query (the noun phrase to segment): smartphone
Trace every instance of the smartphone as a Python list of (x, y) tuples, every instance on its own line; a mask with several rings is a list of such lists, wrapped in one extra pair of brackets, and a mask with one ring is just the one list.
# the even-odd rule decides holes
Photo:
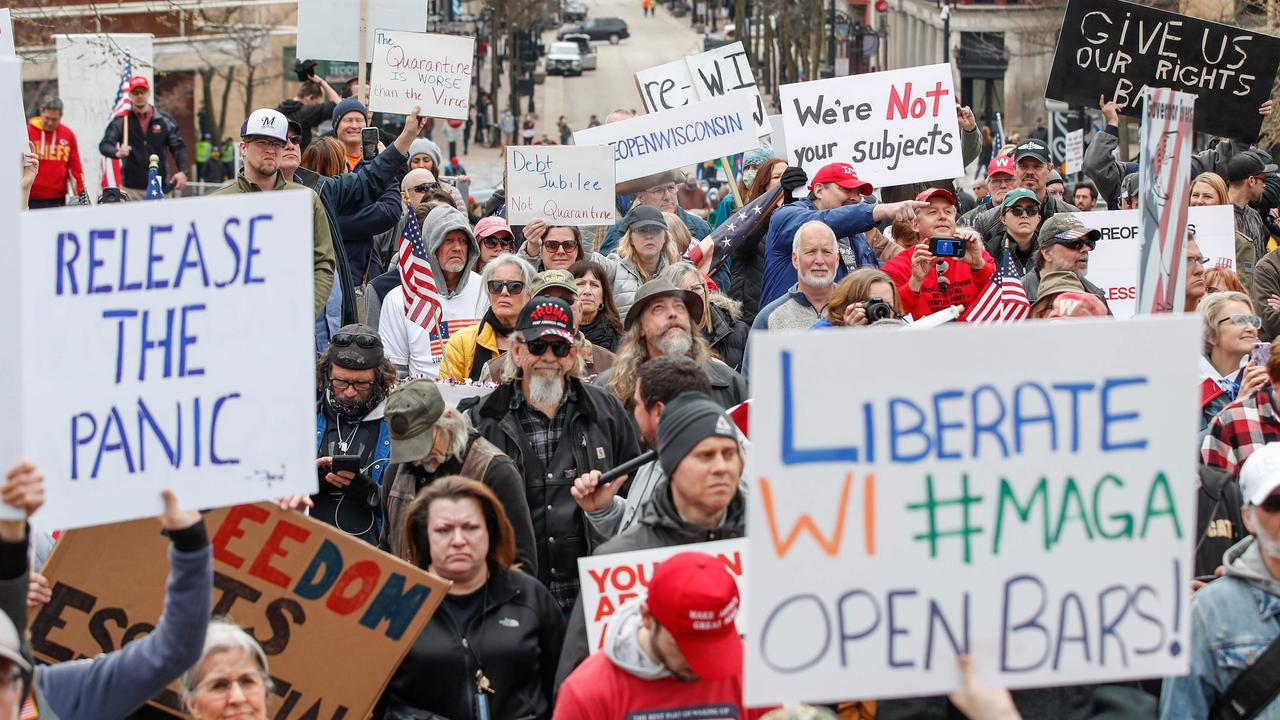
[(946, 257), (959, 258), (964, 257), (966, 250), (966, 244), (964, 240), (958, 238), (948, 237), (931, 237), (929, 243), (929, 249), (932, 254), (939, 257)]
[(356, 473), (360, 472), (362, 464), (362, 457), (358, 455), (334, 455), (330, 472), (335, 472), (346, 471)]
[(1251, 353), (1250, 364), (1265, 367), (1269, 359), (1270, 351), (1271, 347), (1270, 343), (1262, 342), (1257, 342), (1252, 345)]
[(1207, 584), (1219, 578), (1219, 576), (1213, 575), (1203, 575), (1194, 577), (1194, 580), (1202, 582)]
[(377, 156), (378, 152), (377, 146), (380, 140), (378, 128), (372, 127), (366, 127), (361, 130), (361, 137), (363, 157), (364, 160), (372, 160)]

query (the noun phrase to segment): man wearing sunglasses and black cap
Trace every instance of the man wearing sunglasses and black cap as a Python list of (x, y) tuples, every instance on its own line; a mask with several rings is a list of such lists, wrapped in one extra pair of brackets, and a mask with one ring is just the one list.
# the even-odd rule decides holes
[[(1020, 142), (1013, 150), (1015, 185), (1033, 192), (1040, 207), (1041, 224), (1046, 222), (1058, 212), (1078, 212), (1079, 209), (1047, 191), (1047, 185), (1053, 171), (1053, 161), (1047, 144), (1034, 138)], [(973, 217), (969, 225), (983, 236), (984, 241), (990, 241), (998, 235), (1003, 228), (1001, 223), (1002, 207), (996, 206)]]
[(1089, 262), (1089, 253), (1095, 248), (1101, 232), (1088, 227), (1074, 215), (1060, 214), (1042, 223), (1038, 237), (1039, 246), (1034, 255), (1035, 266), (1021, 278), (1029, 302), (1034, 303), (1038, 295), (1041, 277), (1053, 272), (1071, 272), (1077, 275), (1086, 291), (1100, 298), (1106, 305), (1106, 294), (1102, 289), (1085, 279)]
[(382, 522), (378, 491), (391, 453), (390, 436), (384, 417), (386, 399), (396, 379), (395, 367), (384, 357), (381, 340), (375, 330), (365, 325), (354, 324), (342, 327), (331, 339), (331, 343), (317, 362), (317, 434), (319, 482), (318, 491), (313, 497), (313, 516), (371, 544), (377, 544)]

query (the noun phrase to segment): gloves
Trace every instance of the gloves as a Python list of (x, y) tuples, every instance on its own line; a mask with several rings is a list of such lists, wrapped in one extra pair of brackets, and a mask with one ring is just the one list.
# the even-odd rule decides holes
[(793, 191), (804, 186), (808, 183), (808, 177), (805, 171), (799, 167), (790, 167), (784, 171), (780, 179), (780, 184), (783, 189), (784, 198), (783, 203), (785, 204), (793, 201)]

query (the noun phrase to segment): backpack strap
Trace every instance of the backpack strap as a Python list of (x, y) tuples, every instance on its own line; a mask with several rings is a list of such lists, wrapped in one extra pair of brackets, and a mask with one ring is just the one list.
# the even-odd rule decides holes
[(1211, 711), (1210, 716), (1213, 720), (1248, 720), (1257, 716), (1280, 692), (1280, 635), (1278, 635), (1260, 655), (1232, 681), (1225, 691), (1218, 699)]

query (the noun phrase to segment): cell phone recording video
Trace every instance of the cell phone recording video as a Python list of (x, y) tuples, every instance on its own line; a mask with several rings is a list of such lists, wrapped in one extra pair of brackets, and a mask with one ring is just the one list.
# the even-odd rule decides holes
[(966, 249), (964, 240), (958, 238), (948, 237), (931, 237), (929, 243), (929, 249), (933, 256), (959, 258), (964, 256)]

